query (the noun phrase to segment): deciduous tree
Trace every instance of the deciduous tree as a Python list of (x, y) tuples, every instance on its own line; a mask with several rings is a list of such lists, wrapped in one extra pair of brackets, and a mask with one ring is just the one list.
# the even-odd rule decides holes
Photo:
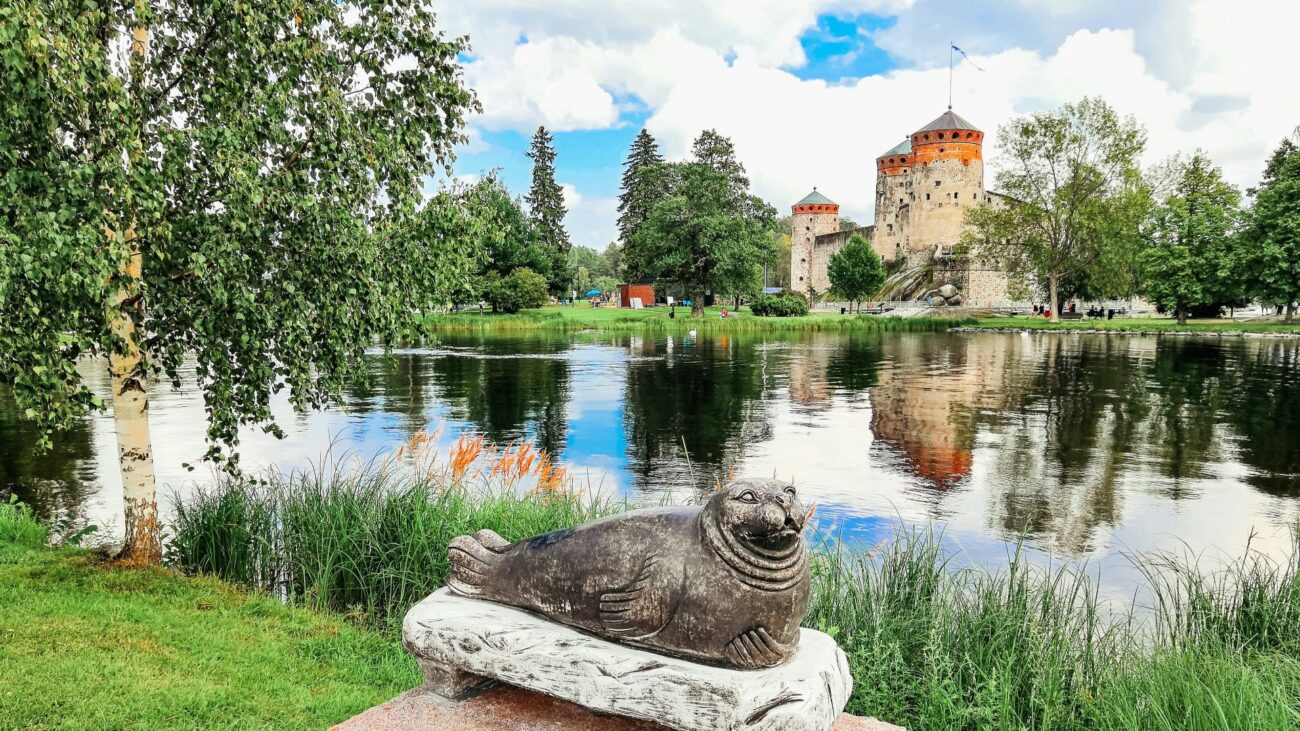
[(968, 211), (966, 219), (968, 226), (962, 241), (978, 256), (993, 261), (1017, 276), (1032, 276), (1047, 286), (1053, 321), (1059, 317), (1061, 282), (1119, 258), (1107, 247), (1132, 245), (1148, 208), (1137, 159), (1145, 146), (1145, 131), (1131, 118), (1121, 118), (1100, 98), (1086, 98), (1055, 111), (1041, 112), (1009, 122), (999, 130), (999, 156), (1002, 166), (995, 175), (997, 189), (1004, 195), (998, 203), (981, 205)]
[(1296, 303), (1300, 298), (1300, 129), (1291, 139), (1284, 140), (1269, 160), (1260, 186), (1254, 193), (1254, 200), (1248, 217), (1243, 258), (1252, 293), (1264, 302), (1286, 307), (1286, 322), (1294, 321)]
[(775, 211), (753, 196), (738, 210), (732, 194), (728, 177), (707, 165), (696, 163), (674, 165), (675, 186), (671, 196), (655, 205), (646, 221), (638, 231), (629, 252), (641, 257), (636, 266), (643, 271), (655, 272), (661, 283), (680, 288), (693, 302), (693, 317), (703, 316), (703, 295), (707, 292), (718, 294), (752, 294), (761, 287), (762, 263), (769, 257), (772, 240), (770, 234)]
[(388, 238), (405, 235), (417, 209), (424, 177), (447, 165), (475, 99), (463, 84), (458, 57), (468, 49), (466, 39), (444, 37), (425, 3), (406, 0), (337, 3), (333, 0), (34, 2), (0, 3), (0, 100), (0, 352), (0, 381), (11, 385), (21, 411), (48, 433), (103, 405), (82, 381), (75, 363), (84, 356), (107, 356), (124, 492), (127, 560), (156, 563), (160, 550), (148, 405), (152, 374), (177, 383), (189, 356), (205, 399), (211, 459), (227, 459), (243, 424), (279, 433), (271, 414), (271, 396), (286, 388), (295, 407), (314, 408), (364, 374), (364, 348), (399, 331), (411, 313)]
[(860, 305), (861, 300), (879, 290), (886, 278), (886, 272), (881, 261), (865, 238), (855, 233), (841, 250), (831, 256), (828, 265), (828, 275), (832, 289), (837, 295)]
[(1183, 165), (1173, 192), (1154, 209), (1148, 234), (1148, 241), (1138, 254), (1137, 261), (1143, 295), (1151, 301), (1174, 311), (1180, 324), (1184, 324), (1192, 307), (1220, 302), (1228, 293), (1228, 280), (1237, 274), (1232, 271), (1232, 244), (1240, 218), (1240, 191), (1223, 180), (1221, 173), (1204, 154), (1199, 152)]

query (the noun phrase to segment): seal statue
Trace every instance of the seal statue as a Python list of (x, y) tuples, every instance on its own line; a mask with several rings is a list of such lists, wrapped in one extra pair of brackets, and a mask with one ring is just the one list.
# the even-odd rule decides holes
[(793, 485), (774, 479), (743, 479), (726, 486), (703, 506), (656, 508), (633, 511), (510, 544), (490, 529), (451, 540), (449, 586), (457, 593), (523, 608), (604, 638), (687, 659), (739, 669), (775, 667), (793, 655), (809, 597), (809, 573), (806, 547), (800, 534), (807, 519)]

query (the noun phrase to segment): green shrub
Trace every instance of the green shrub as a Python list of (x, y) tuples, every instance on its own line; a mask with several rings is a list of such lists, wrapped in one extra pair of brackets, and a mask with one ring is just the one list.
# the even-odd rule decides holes
[(42, 546), (47, 540), (48, 529), (38, 521), (29, 507), (17, 501), (16, 497), (12, 497), (8, 503), (0, 503), (0, 543), (12, 543), (23, 547), (36, 548)]
[(497, 312), (514, 313), (524, 309), (540, 308), (547, 301), (548, 291), (547, 279), (526, 267), (517, 269), (504, 277), (492, 275), (486, 283), (485, 298)]
[(780, 295), (771, 295), (760, 297), (751, 304), (751, 311), (754, 315), (764, 317), (782, 317), (803, 316), (808, 314), (809, 310), (806, 300), (800, 296), (793, 294), (784, 294)]

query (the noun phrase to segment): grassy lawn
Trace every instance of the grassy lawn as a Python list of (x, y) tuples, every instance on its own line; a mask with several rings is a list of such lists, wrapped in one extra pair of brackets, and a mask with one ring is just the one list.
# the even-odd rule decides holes
[(721, 307), (708, 307), (703, 318), (690, 318), (690, 309), (677, 307), (675, 319), (669, 317), (669, 307), (659, 307), (636, 310), (609, 307), (593, 308), (584, 303), (573, 307), (550, 306), (509, 315), (471, 312), (432, 316), (425, 323), (430, 332), (538, 330), (578, 331), (587, 329), (617, 331), (685, 331), (693, 329), (714, 332), (826, 330), (943, 330), (953, 325), (973, 324), (974, 320), (923, 318), (902, 319), (853, 314), (841, 315), (836, 312), (814, 312), (802, 317), (756, 317), (745, 307), (738, 311), (728, 308), (729, 316), (721, 319)]
[(293, 608), (214, 579), (182, 577), (163, 570), (123, 570), (106, 566), (80, 551), (26, 547), (7, 540), (0, 525), (0, 729), (324, 729), (422, 682), (416, 665), (392, 637), (357, 628), (340, 617)]
[(1077, 330), (1104, 330), (1159, 333), (1164, 332), (1203, 332), (1209, 334), (1245, 333), (1300, 334), (1300, 322), (1289, 325), (1279, 321), (1254, 322), (1217, 319), (1190, 320), (1184, 325), (1179, 325), (1175, 319), (1166, 317), (1125, 318), (1069, 321), (1053, 323), (1042, 317), (1019, 316), (982, 318), (971, 327), (990, 329)]

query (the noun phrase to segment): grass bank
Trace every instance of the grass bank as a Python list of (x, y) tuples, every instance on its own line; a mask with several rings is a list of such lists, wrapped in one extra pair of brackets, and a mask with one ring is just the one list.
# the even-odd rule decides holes
[[(1300, 729), (1300, 572), (1294, 562), (1278, 565), (1254, 554), (1217, 573), (1205, 573), (1196, 563), (1168, 555), (1138, 559), (1159, 602), (1142, 620), (1105, 611), (1084, 568), (1070, 563), (1047, 571), (1014, 552), (1000, 571), (955, 568), (940, 536), (928, 531), (901, 529), (892, 542), (872, 548), (823, 543), (813, 563), (814, 596), (805, 624), (832, 633), (848, 654), (856, 682), (848, 710), (920, 729)], [(320, 472), (272, 475), (264, 488), (232, 482), (197, 498), (179, 513), (173, 557), (192, 570), (205, 571), (301, 603), (386, 625), (416, 599), (444, 582), (446, 542), (453, 536), (488, 526), (512, 540), (629, 507), (626, 503), (587, 503), (556, 490), (478, 492), (450, 470), (401, 479), (384, 470), (335, 475)]]
[(323, 729), (420, 683), (418, 668), (391, 635), (360, 628), (337, 614), (324, 614), (289, 605), (213, 577), (187, 577), (164, 569), (117, 569), (83, 550), (42, 547), (46, 531), (25, 511), (14, 505), (0, 505), (0, 729)]
[(1142, 318), (1130, 318), (1066, 321), (1054, 323), (1042, 317), (1019, 316), (982, 318), (970, 323), (963, 323), (959, 326), (975, 329), (1005, 330), (1089, 331), (1170, 334), (1239, 335), (1245, 334), (1266, 335), (1300, 335), (1300, 323), (1287, 324), (1279, 321), (1191, 320), (1180, 326), (1175, 319), (1158, 317)]
[(894, 318), (855, 314), (817, 313), (799, 317), (755, 317), (745, 307), (722, 320), (720, 308), (707, 308), (705, 318), (690, 318), (689, 308), (677, 308), (676, 318), (670, 318), (668, 308), (662, 307), (637, 310), (579, 305), (574, 307), (549, 307), (512, 314), (456, 313), (429, 317), (424, 324), (428, 332), (510, 332), (544, 330), (566, 332), (589, 330), (660, 333), (696, 331), (714, 333), (776, 331), (944, 331), (954, 326), (974, 325), (976, 320), (968, 318)]

